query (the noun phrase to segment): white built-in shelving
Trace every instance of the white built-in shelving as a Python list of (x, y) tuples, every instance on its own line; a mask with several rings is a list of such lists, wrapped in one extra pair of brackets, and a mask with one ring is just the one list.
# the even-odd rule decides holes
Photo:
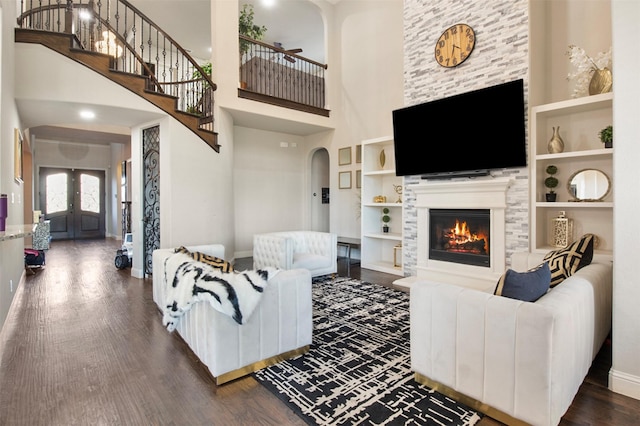
[[(602, 201), (573, 201), (567, 183), (570, 178), (575, 172), (585, 169), (596, 169), (602, 171), (611, 179), (613, 175), (613, 148), (606, 149), (598, 136), (600, 129), (612, 124), (612, 114), (613, 92), (589, 96), (533, 107), (531, 111), (530, 155), (531, 221), (531, 250), (535, 252), (546, 252), (555, 248), (550, 245), (552, 221), (560, 211), (565, 211), (567, 216), (573, 220), (574, 234), (576, 238), (585, 233), (594, 233), (598, 238), (598, 245), (596, 251), (605, 254), (611, 254), (613, 246), (613, 191)], [(547, 175), (545, 169), (550, 164), (556, 165), (558, 169), (556, 176), (560, 182), (555, 191), (558, 195), (556, 202), (547, 202), (544, 197), (547, 190), (543, 183)], [(547, 144), (552, 135), (552, 128), (559, 126), (565, 149), (560, 153), (548, 153)]]
[[(403, 204), (397, 201), (402, 198), (396, 191), (394, 185), (402, 186), (403, 180), (395, 174), (394, 144), (392, 137), (383, 137), (374, 139), (364, 140), (362, 144), (362, 179), (361, 256), (361, 267), (378, 271), (403, 276), (401, 249), (396, 247), (402, 245), (403, 215)], [(383, 232), (382, 216), (384, 207), (389, 208), (390, 212), (389, 232)], [(380, 196), (386, 197), (386, 202), (375, 202), (374, 198)], [(383, 150), (385, 159), (383, 166), (380, 160)]]

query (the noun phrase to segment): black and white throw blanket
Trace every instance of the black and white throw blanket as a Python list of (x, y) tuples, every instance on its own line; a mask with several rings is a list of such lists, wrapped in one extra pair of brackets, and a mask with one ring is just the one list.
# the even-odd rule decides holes
[(163, 324), (169, 332), (175, 329), (181, 316), (189, 310), (193, 304), (201, 301), (209, 303), (214, 309), (231, 317), (239, 324), (245, 324), (258, 304), (269, 280), (277, 274), (278, 269), (269, 267), (258, 270), (249, 270), (241, 272), (223, 272), (219, 269), (205, 263), (197, 261), (187, 254), (178, 252), (169, 256), (165, 261), (165, 274), (163, 278), (165, 287), (165, 306), (163, 312)]
[(410, 365), (409, 293), (353, 279), (339, 277), (314, 279), (313, 286), (313, 343), (308, 353), (256, 372), (254, 376), (259, 382), (277, 396), (310, 425), (474, 425), (482, 418), (481, 414), (415, 381)]

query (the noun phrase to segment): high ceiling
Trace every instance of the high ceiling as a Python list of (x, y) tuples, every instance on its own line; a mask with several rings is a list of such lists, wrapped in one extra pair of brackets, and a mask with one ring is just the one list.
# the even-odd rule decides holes
[[(324, 26), (319, 8), (309, 0), (272, 0), (273, 6), (263, 6), (264, 0), (240, 0), (240, 9), (245, 3), (253, 5), (255, 24), (267, 27), (264, 40), (268, 43), (281, 42), (284, 48), (303, 48), (302, 55), (317, 62), (324, 62)], [(211, 13), (210, 0), (128, 0), (137, 8), (162, 28), (196, 58), (205, 60), (209, 58), (211, 45), (210, 20)]]

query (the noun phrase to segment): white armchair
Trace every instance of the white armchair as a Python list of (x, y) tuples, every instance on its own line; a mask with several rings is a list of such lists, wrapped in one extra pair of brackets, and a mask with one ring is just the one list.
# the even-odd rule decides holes
[[(175, 330), (214, 377), (218, 385), (225, 383), (286, 359), (295, 357), (307, 351), (312, 342), (312, 290), (310, 273), (303, 269), (281, 271), (270, 280), (259, 305), (245, 324), (240, 325), (227, 315), (220, 312), (205, 302), (196, 303), (181, 318)], [(165, 261), (176, 251), (172, 248), (153, 250), (153, 300), (162, 312), (166, 302), (166, 289), (164, 281), (165, 269)], [(224, 245), (211, 244), (198, 246), (187, 246), (188, 250), (195, 251), (224, 259), (225, 251)]]
[(309, 231), (288, 231), (253, 235), (253, 264), (254, 270), (270, 266), (285, 270), (302, 268), (310, 271), (312, 277), (337, 273), (337, 235), (332, 233)]

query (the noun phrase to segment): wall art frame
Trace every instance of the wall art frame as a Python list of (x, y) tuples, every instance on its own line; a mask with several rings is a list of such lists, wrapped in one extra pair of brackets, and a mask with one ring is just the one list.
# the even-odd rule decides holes
[(346, 147), (344, 148), (340, 148), (338, 151), (338, 165), (342, 166), (343, 165), (347, 165), (351, 164), (352, 161), (351, 156), (351, 147)]
[(18, 128), (14, 128), (14, 179), (17, 183), (22, 184), (24, 176), (23, 175), (23, 136), (21, 132)]
[(351, 176), (351, 171), (345, 171), (343, 172), (339, 172), (339, 189), (349, 189), (352, 187)]

